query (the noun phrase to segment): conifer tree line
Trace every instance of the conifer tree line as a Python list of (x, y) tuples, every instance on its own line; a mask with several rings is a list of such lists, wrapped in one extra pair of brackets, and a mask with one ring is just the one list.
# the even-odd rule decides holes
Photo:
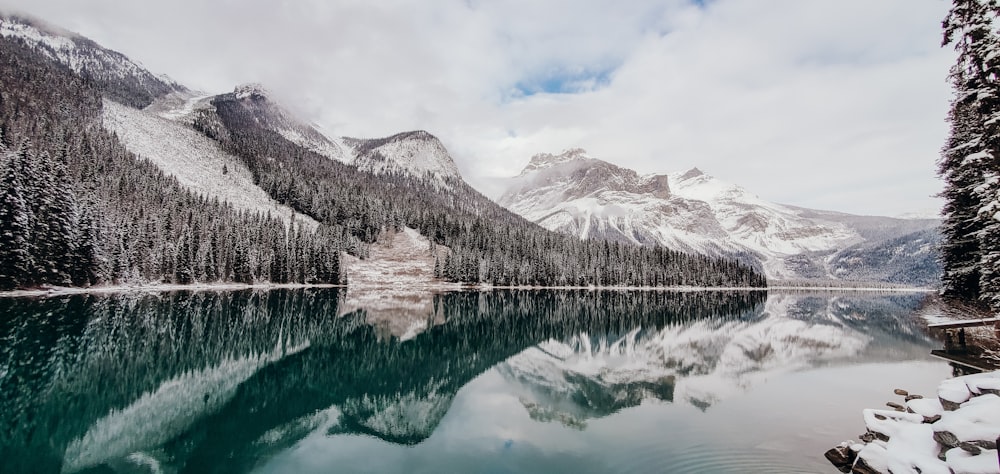
[[(314, 232), (267, 215), (253, 215), (236, 211), (227, 204), (192, 194), (151, 164), (135, 156), (100, 126), (101, 96), (116, 83), (98, 83), (46, 58), (19, 40), (0, 37), (0, 289), (58, 285), (86, 286), (105, 283), (283, 282), (340, 283), (340, 238), (323, 227)], [(142, 96), (141, 92), (124, 90), (111, 96)], [(126, 81), (117, 87), (136, 87)]]
[[(435, 264), (436, 276), (450, 281), (502, 285), (544, 285), (571, 286), (604, 285), (664, 286), (679, 285), (706, 286), (766, 286), (764, 276), (738, 261), (682, 253), (664, 248), (651, 248), (614, 242), (588, 241), (545, 230), (485, 198), (459, 179), (445, 178), (444, 183), (431, 177), (419, 178), (398, 173), (372, 174), (326, 157), (295, 144), (265, 126), (270, 108), (265, 97), (237, 98), (235, 94), (224, 94), (213, 99), (214, 111), (202, 111), (194, 125), (245, 162), (258, 185), (276, 200), (339, 231), (350, 252), (363, 256), (382, 230), (409, 226), (429, 238), (433, 245), (443, 245), (452, 250)], [(421, 139), (419, 134), (400, 134), (389, 139)], [(356, 149), (366, 150), (364, 142), (355, 143)]]
[(943, 22), (943, 46), (951, 46), (958, 52), (957, 59), (949, 74), (954, 93), (948, 119), (952, 129), (939, 161), (939, 173), (945, 184), (942, 196), (945, 200), (943, 211), (941, 256), (943, 269), (942, 292), (945, 296), (983, 303), (995, 309), (1000, 309), (1000, 38), (996, 26), (1000, 8), (995, 0), (954, 0), (953, 5)]

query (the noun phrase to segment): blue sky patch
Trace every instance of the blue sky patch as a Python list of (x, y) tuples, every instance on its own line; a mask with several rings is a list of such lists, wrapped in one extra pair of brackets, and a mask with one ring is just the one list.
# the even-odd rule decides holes
[(548, 75), (543, 75), (523, 80), (515, 84), (516, 95), (527, 97), (538, 94), (573, 94), (598, 90), (610, 84), (611, 75), (616, 68), (607, 68), (594, 71), (589, 70), (575, 71), (558, 70)]

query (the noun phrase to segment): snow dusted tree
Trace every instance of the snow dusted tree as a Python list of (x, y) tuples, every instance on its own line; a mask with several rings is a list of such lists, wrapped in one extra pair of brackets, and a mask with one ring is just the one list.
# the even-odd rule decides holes
[(959, 56), (949, 75), (956, 92), (949, 118), (952, 126), (951, 136), (942, 155), (939, 172), (946, 182), (943, 233), (944, 291), (946, 295), (970, 299), (978, 298), (1000, 309), (1000, 194), (1000, 40), (993, 26), (1000, 12), (996, 0), (955, 0), (952, 8), (943, 22), (944, 33), (943, 46), (953, 45)]
[(24, 187), (20, 177), (20, 154), (7, 152), (5, 148), (0, 148), (0, 239), (3, 243), (0, 247), (0, 289), (12, 289), (24, 284), (32, 264), (32, 257), (30, 247), (30, 208), (24, 200)]

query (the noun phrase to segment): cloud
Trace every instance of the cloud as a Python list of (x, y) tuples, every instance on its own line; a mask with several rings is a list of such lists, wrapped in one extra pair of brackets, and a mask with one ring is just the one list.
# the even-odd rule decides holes
[(546, 1), (303, 1), (117, 2), (110, 0), (10, 0), (11, 6), (81, 33), (196, 88), (218, 93), (244, 82), (262, 82), (295, 108), (336, 134), (370, 137), (423, 128), (439, 136), (452, 152), (468, 181), (490, 193), (497, 190), (495, 177), (516, 175), (532, 154), (582, 146), (594, 156), (644, 172), (668, 172), (696, 166), (772, 200), (805, 206), (868, 214), (894, 214), (936, 208), (934, 164), (947, 131), (944, 119), (950, 95), (945, 76), (954, 54), (940, 48), (940, 21), (949, 5), (939, 0), (903, 0), (822, 2), (729, 0)]

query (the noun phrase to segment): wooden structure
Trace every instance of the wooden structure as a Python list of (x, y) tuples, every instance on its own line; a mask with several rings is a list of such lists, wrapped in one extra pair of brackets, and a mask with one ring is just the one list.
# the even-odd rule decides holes
[(966, 345), (965, 328), (994, 326), (994, 337), (1000, 340), (1000, 318), (986, 318), (971, 320), (961, 320), (929, 324), (928, 329), (945, 331), (945, 350), (932, 350), (931, 355), (948, 361), (954, 365), (980, 371), (998, 370), (996, 364), (979, 356), (982, 349), (976, 350)]

